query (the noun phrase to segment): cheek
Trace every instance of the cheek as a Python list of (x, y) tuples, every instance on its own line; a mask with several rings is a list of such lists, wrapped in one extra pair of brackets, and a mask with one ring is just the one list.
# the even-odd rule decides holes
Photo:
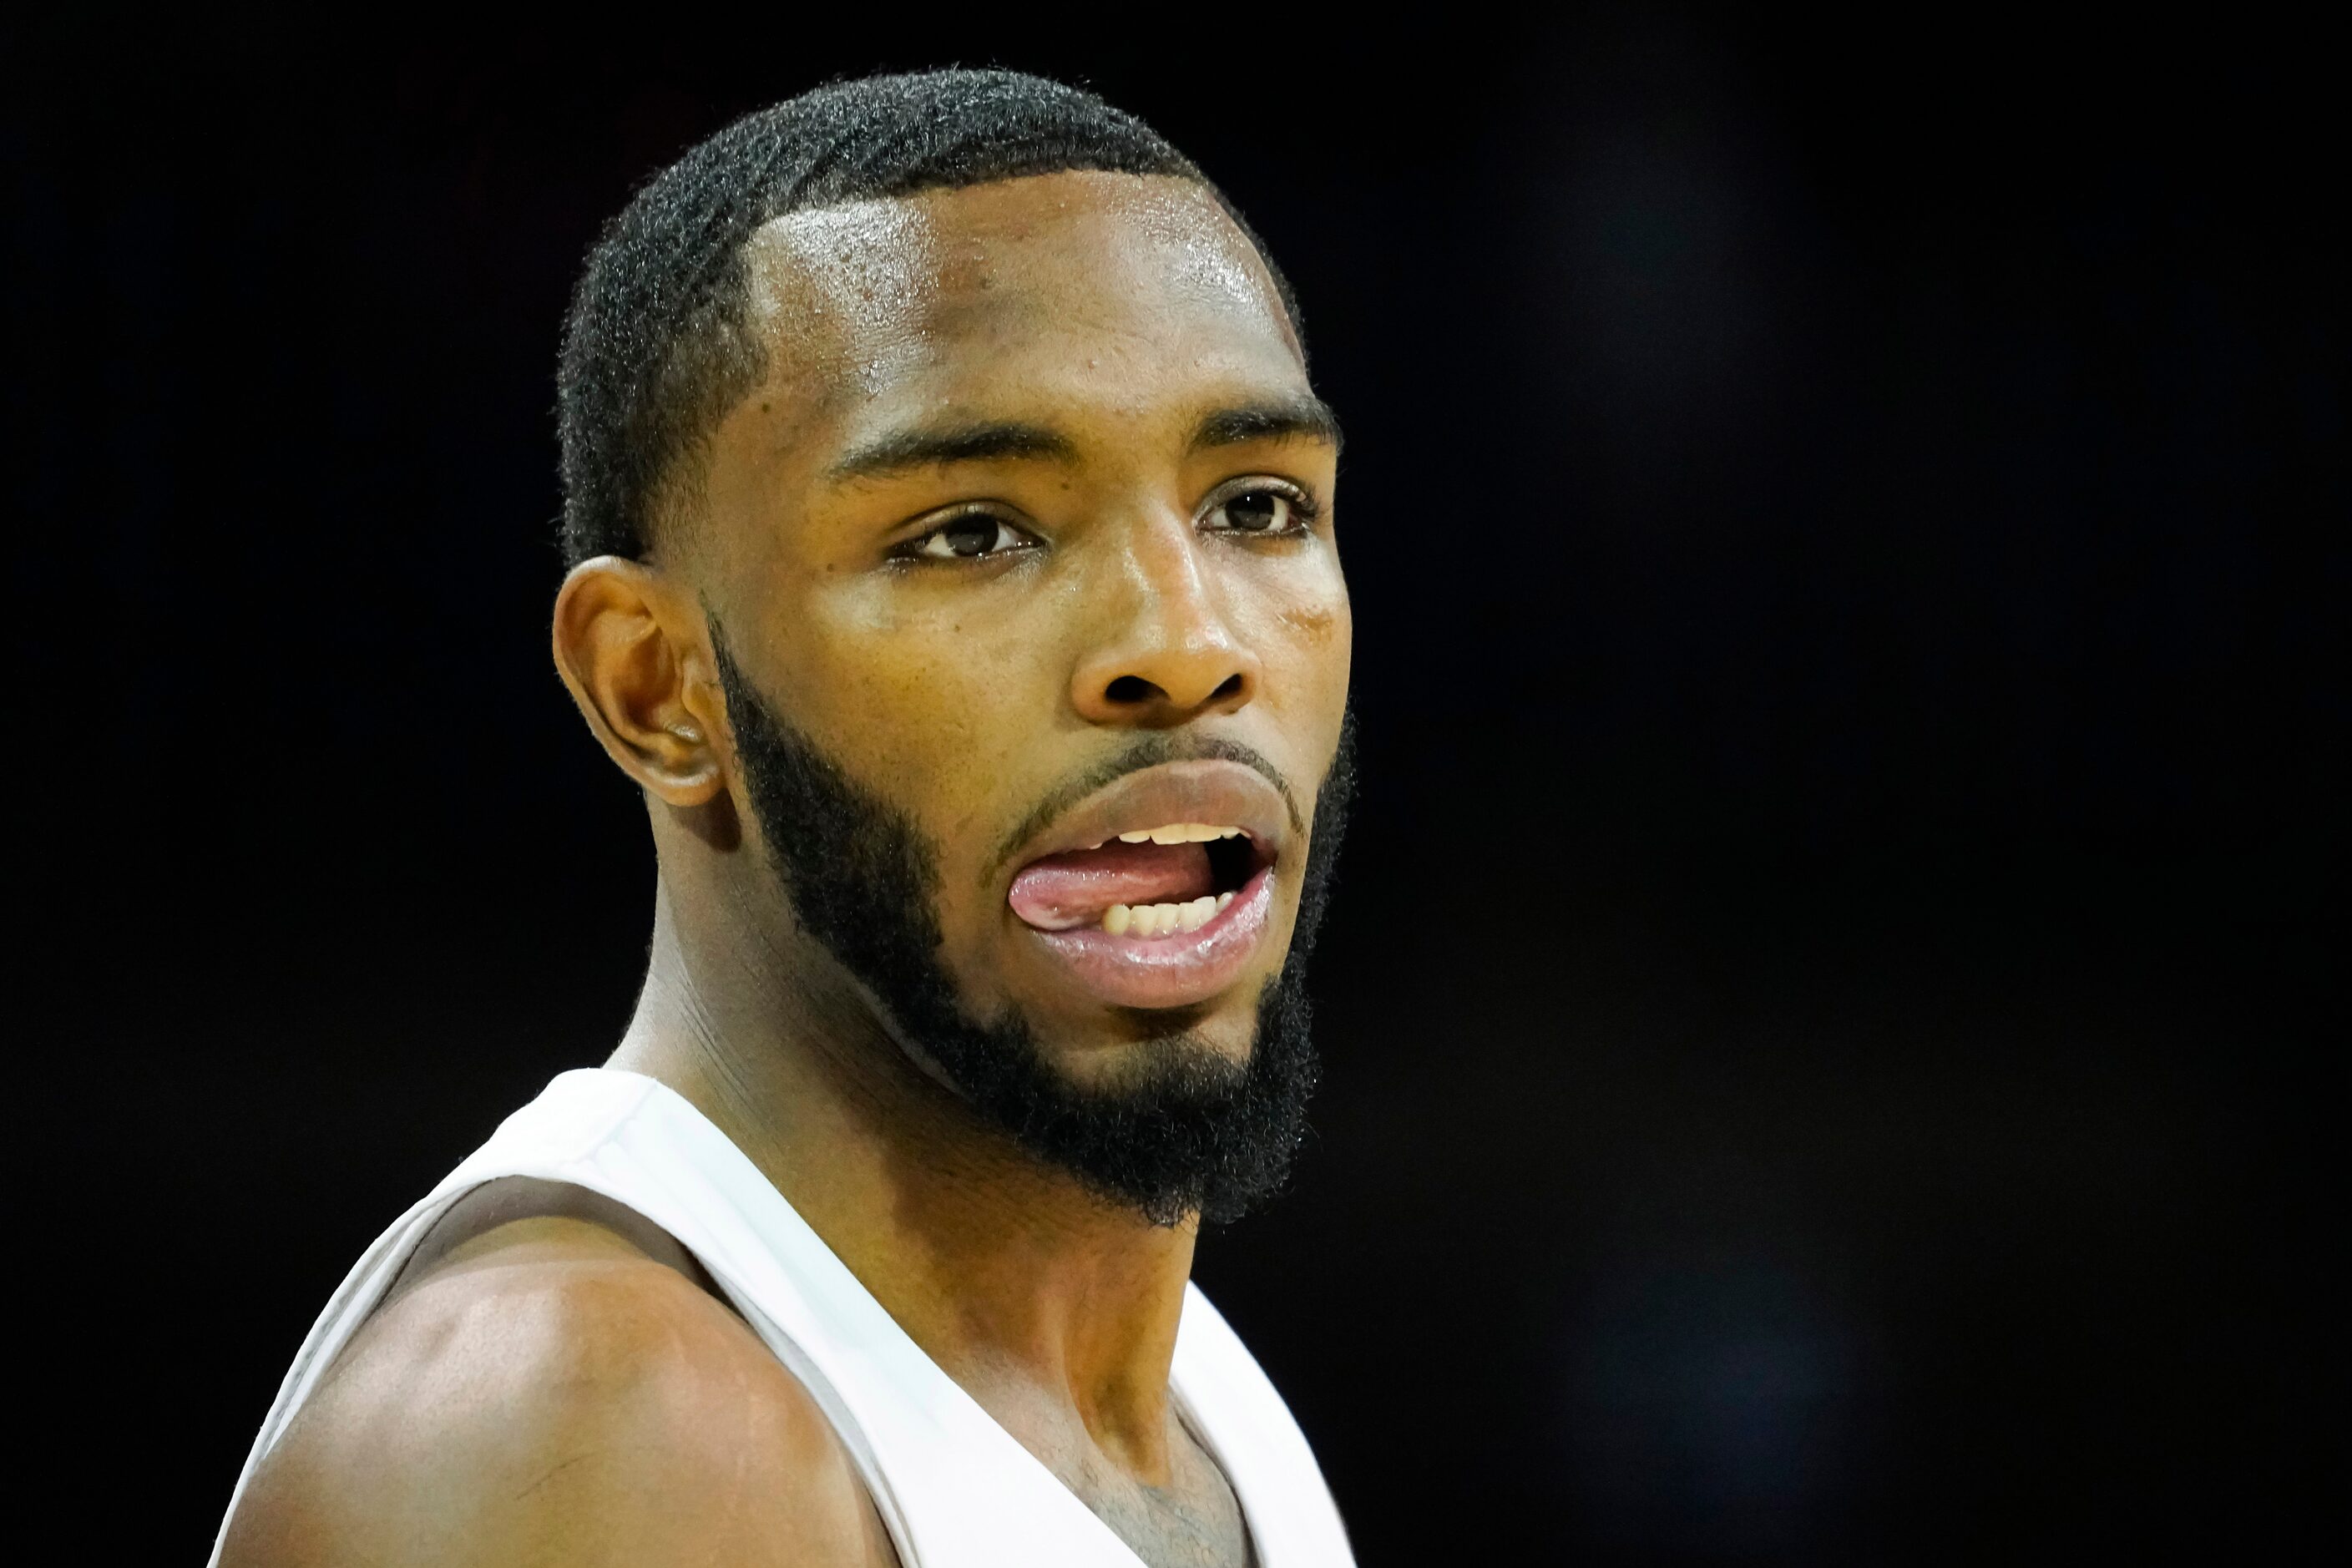
[(1290, 635), (1292, 640), (1312, 652), (1325, 652), (1336, 642), (1345, 643), (1348, 636), (1346, 605), (1343, 600), (1336, 604), (1329, 603), (1287, 606), (1279, 611), (1276, 618)]
[(1352, 615), (1346, 585), (1334, 565), (1318, 563), (1314, 569), (1286, 574), (1267, 586), (1261, 622), (1264, 629), (1260, 657), (1267, 660), (1278, 702), (1288, 704), (1281, 693), (1291, 692), (1306, 708), (1316, 709), (1344, 702), (1352, 649)]
[(1008, 804), (1033, 798), (1058, 688), (1047, 670), (1032, 618), (1026, 636), (971, 612), (868, 606), (863, 614), (828, 618), (812, 629), (810, 674), (825, 681), (824, 742), (845, 767), (912, 816), (940, 855), (942, 877), (933, 895), (945, 942), (938, 954), (968, 1005), (991, 1016), (1005, 1002), (1001, 974), (985, 958), (987, 934), (1006, 919), (1003, 910), (981, 885), (978, 873), (1007, 829)]
[(1051, 679), (1037, 668), (1036, 649), (973, 616), (944, 608), (908, 609), (880, 602), (877, 595), (852, 593), (814, 606), (803, 626), (802, 667), (811, 699), (811, 726), (844, 763), (915, 814), (933, 835), (952, 835), (988, 793), (988, 780), (1004, 776), (1008, 753), (1024, 731), (1018, 715), (1037, 713)]
[(1352, 610), (1344, 583), (1332, 571), (1271, 608), (1268, 640), (1260, 654), (1266, 666), (1266, 703), (1296, 750), (1290, 755), (1307, 776), (1315, 776), (1336, 752), (1348, 705), (1352, 652)]

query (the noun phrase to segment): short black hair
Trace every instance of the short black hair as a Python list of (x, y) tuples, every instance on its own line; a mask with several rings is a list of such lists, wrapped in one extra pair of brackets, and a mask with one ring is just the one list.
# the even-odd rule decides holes
[(559, 370), (559, 423), (564, 500), (561, 540), (567, 565), (604, 553), (643, 559), (652, 548), (654, 516), (675, 468), (765, 374), (765, 353), (749, 327), (746, 243), (763, 224), (792, 211), (1068, 171), (1093, 170), (1191, 179), (1212, 194), (1259, 252), (1302, 346), (1299, 315), (1289, 286), (1242, 216), (1199, 169), (1150, 128), (1087, 91), (1056, 81), (1007, 70), (950, 68), (837, 81), (741, 118), (698, 144), (645, 184), (593, 247), (568, 315)]

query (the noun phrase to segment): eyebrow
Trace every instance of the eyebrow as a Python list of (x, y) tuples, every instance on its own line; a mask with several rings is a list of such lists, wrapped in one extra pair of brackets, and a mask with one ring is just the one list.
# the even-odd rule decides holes
[(1066, 436), (1045, 426), (1015, 421), (985, 421), (923, 426), (889, 433), (848, 452), (830, 466), (829, 477), (835, 481), (893, 477), (914, 469), (966, 462), (1015, 459), (1070, 462), (1077, 459), (1077, 447)]
[(1294, 396), (1219, 409), (1205, 416), (1196, 427), (1190, 445), (1195, 450), (1263, 440), (1305, 439), (1327, 444), (1336, 450), (1343, 446), (1342, 431), (1335, 413), (1319, 398), (1304, 392)]
[[(961, 463), (1013, 460), (1074, 463), (1079, 457), (1078, 446), (1068, 437), (1045, 426), (1018, 421), (978, 421), (922, 426), (888, 433), (849, 451), (831, 465), (827, 476), (835, 482), (891, 478), (918, 469)], [(1339, 447), (1343, 442), (1338, 419), (1328, 405), (1309, 393), (1212, 410), (1196, 425), (1189, 445), (1195, 451), (1262, 440), (1307, 439)]]

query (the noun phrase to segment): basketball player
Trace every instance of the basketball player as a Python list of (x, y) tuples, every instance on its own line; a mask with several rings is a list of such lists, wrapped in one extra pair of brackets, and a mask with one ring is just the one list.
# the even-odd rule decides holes
[(215, 1557), (232, 1564), (475, 1564), (1325, 1565), (1351, 1559), (1307, 1443), (1254, 1361), (1188, 1279), (1200, 1221), (1240, 1215), (1283, 1181), (1315, 1072), (1301, 981), (1348, 794), (1349, 602), (1331, 530), (1338, 427), (1309, 385), (1297, 312), (1275, 265), (1214, 185), (1148, 128), (1076, 89), (1010, 73), (949, 71), (844, 82), (751, 116), (699, 145), (643, 190), (596, 245), (571, 313), (560, 376), (568, 571), (553, 609), (555, 662), (592, 732), (646, 798), (659, 868), (648, 973), (627, 1033), (604, 1068), (562, 1074), (365, 1255), (301, 1349), (238, 1485)]

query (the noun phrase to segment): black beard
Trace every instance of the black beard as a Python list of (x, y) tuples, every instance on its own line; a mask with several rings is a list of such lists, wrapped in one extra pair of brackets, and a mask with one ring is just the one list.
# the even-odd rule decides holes
[[(764, 701), (735, 665), (714, 620), (711, 640), (749, 800), (799, 923), (870, 991), (899, 1034), (932, 1062), (972, 1112), (1036, 1157), (1072, 1174), (1097, 1195), (1166, 1226), (1194, 1213), (1219, 1224), (1238, 1218), (1281, 1188), (1304, 1134), (1306, 1106), (1319, 1074), (1303, 975), (1325, 909), (1353, 782), (1353, 713), (1347, 714), (1334, 762), (1317, 799), (1292, 942), (1283, 967), (1258, 997), (1255, 1042), (1244, 1065), (1180, 1031), (1144, 1043), (1136, 1068), (1108, 1088), (1081, 1090), (1047, 1065), (1028, 1021), (1016, 1011), (987, 1023), (970, 1020), (937, 953), (942, 942), (935, 899), (940, 880), (939, 851), (903, 812), (857, 784)], [(1204, 752), (1153, 732), (1121, 758), (1121, 773)]]

